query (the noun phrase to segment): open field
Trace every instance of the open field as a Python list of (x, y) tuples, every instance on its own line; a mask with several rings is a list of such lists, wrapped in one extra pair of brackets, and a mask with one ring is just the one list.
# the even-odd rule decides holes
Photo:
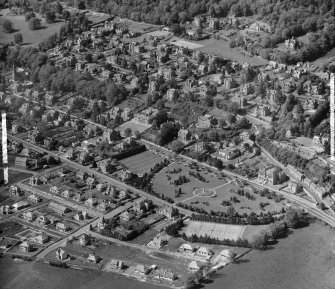
[[(185, 42), (182, 46), (186, 46), (186, 43), (189, 48), (199, 50), (205, 53), (210, 54), (214, 54), (222, 57), (226, 59), (229, 59), (241, 62), (245, 62), (255, 66), (266, 65), (267, 61), (261, 58), (257, 57), (251, 57), (244, 55), (236, 48), (230, 48), (228, 41), (222, 40), (217, 40), (212, 38), (204, 40), (196, 41), (184, 41)], [(171, 43), (178, 45), (179, 41), (183, 41), (175, 38), (172, 38)]]
[(122, 160), (123, 161), (119, 161), (131, 170), (136, 172), (141, 173), (147, 172), (152, 168), (158, 163), (164, 160), (162, 157), (149, 151), (144, 152), (136, 155)]
[[(206, 182), (203, 182), (189, 175), (189, 171), (197, 172), (193, 169), (190, 169), (186, 164), (178, 163), (174, 162), (154, 176), (153, 183), (153, 187), (156, 192), (164, 195), (171, 198), (175, 198), (175, 190), (181, 188), (182, 192), (181, 196), (176, 199), (177, 202), (182, 201), (191, 197), (194, 198), (193, 192), (195, 188), (212, 188), (223, 185), (227, 181), (218, 179), (217, 175), (213, 173), (209, 173), (205, 170), (200, 170), (199, 173), (205, 178)], [(178, 179), (181, 176), (186, 176), (190, 181), (179, 186), (174, 186), (173, 181)], [(179, 170), (177, 169), (181, 169), (181, 171), (177, 173), (168, 173), (168, 171)], [(210, 198), (208, 198), (201, 198), (206, 200)]]
[[(13, 41), (13, 35), (16, 33), (22, 33), (23, 39), (23, 45), (36, 45), (40, 42), (58, 31), (63, 24), (63, 20), (57, 20), (57, 23), (48, 24), (40, 14), (36, 14), (37, 18), (41, 19), (41, 29), (37, 30), (29, 30), (28, 24), (25, 20), (24, 15), (15, 16), (11, 16), (7, 15), (9, 9), (2, 9), (0, 12), (3, 16), (0, 19), (0, 43), (8, 43)], [(4, 33), (1, 24), (5, 19), (12, 20), (15, 31), (14, 33)]]
[[(275, 289), (291, 288), (304, 289), (332, 289), (335, 283), (333, 272), (335, 271), (334, 244), (334, 230), (317, 223), (305, 228), (294, 231), (289, 237), (280, 240), (278, 244), (271, 250), (263, 251), (253, 251), (244, 257), (245, 262), (238, 264), (232, 264), (219, 271), (211, 283), (206, 284), (206, 289), (221, 289), (223, 282), (228, 289), (266, 289), (270, 288)], [(136, 281), (116, 274), (92, 270), (75, 270), (59, 268), (40, 262), (16, 262), (9, 258), (0, 258), (0, 282), (3, 289), (21, 288), (30, 289), (42, 288), (55, 289), (64, 288), (93, 289), (99, 283), (99, 289), (115, 289), (119, 288), (136, 289), (151, 289), (158, 288), (158, 286)]]
[(330, 289), (335, 287), (335, 283), (334, 274), (335, 270), (334, 239), (334, 230), (317, 223), (315, 223), (306, 228), (296, 230), (286, 238), (279, 241), (271, 250), (261, 251), (254, 250), (244, 257), (245, 262), (238, 264), (232, 264), (226, 267), (219, 272), (219, 277), (211, 284), (206, 285), (206, 289), (216, 289), (221, 288), (219, 283), (224, 281), (225, 288), (233, 289), (250, 288), (265, 289), (269, 288), (276, 289), (290, 288), (303, 289), (312, 289), (316, 288), (325, 289)]
[(141, 124), (136, 122), (130, 121), (124, 123), (117, 128), (120, 132), (124, 132), (127, 128), (130, 128), (133, 134), (135, 131), (139, 131), (141, 133), (151, 127), (149, 125)]
[(2, 258), (0, 261), (0, 280), (2, 289), (16, 288), (35, 289), (39, 288), (58, 289), (69, 289), (73, 288), (82, 289), (89, 289), (96, 288), (97, 284), (99, 284), (99, 289), (115, 289), (119, 288), (136, 289), (154, 289), (158, 287), (151, 284), (139, 282), (133, 279), (126, 278), (117, 274), (85, 269), (83, 270), (75, 270), (60, 268), (48, 265), (42, 262), (30, 262), (14, 261), (10, 258)]
[(185, 40), (180, 39), (178, 40), (172, 42), (172, 43), (177, 46), (186, 47), (190, 49), (194, 49), (202, 47), (202, 45), (195, 43)]
[(214, 223), (202, 222), (194, 221), (190, 221), (187, 226), (183, 228), (182, 232), (189, 236), (193, 234), (198, 236), (203, 235), (203, 236), (207, 235), (213, 238), (217, 238), (220, 240), (227, 239), (236, 240), (242, 236), (245, 226), (234, 225), (230, 225)]

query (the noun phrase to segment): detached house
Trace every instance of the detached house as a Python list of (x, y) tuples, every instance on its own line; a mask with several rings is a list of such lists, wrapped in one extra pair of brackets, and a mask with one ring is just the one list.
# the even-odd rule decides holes
[(188, 130), (184, 129), (180, 129), (178, 132), (178, 139), (183, 142), (187, 142), (191, 140), (192, 135)]
[(197, 250), (196, 254), (197, 256), (207, 259), (211, 258), (213, 254), (214, 254), (212, 250), (210, 250), (205, 247), (201, 247)]

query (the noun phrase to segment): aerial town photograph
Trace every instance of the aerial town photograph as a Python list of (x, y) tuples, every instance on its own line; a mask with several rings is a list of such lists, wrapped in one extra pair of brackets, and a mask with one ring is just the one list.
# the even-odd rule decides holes
[(0, 111), (1, 115), (0, 184), (0, 289), (154, 289), (158, 288), (199, 289), (335, 289), (335, 1), (329, 0), (0, 0)]

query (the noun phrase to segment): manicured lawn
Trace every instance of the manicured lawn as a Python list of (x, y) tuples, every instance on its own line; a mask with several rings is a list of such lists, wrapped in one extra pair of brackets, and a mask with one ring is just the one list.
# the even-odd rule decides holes
[[(181, 201), (194, 196), (192, 191), (196, 188), (213, 188), (221, 185), (225, 183), (225, 181), (219, 179), (215, 173), (209, 173), (204, 170), (199, 171), (200, 175), (201, 175), (206, 179), (206, 183), (188, 175), (191, 170), (186, 164), (181, 162), (179, 163), (174, 162), (165, 168), (156, 175), (153, 180), (153, 187), (156, 192), (172, 198), (177, 202)], [(190, 181), (179, 186), (174, 186), (173, 181), (179, 178), (181, 176), (186, 176)], [(175, 198), (175, 190), (179, 190), (180, 187), (182, 191), (181, 197)], [(168, 171), (172, 171), (175, 169), (183, 169), (178, 173), (168, 173)], [(168, 175), (172, 179), (168, 180)], [(196, 172), (193, 168), (192, 172)]]
[[(244, 196), (239, 196), (237, 193), (239, 186), (231, 182), (227, 183), (215, 189), (216, 193), (216, 197), (192, 197), (182, 202), (185, 204), (190, 205), (195, 207), (202, 208), (209, 212), (210, 210), (217, 211), (225, 211), (230, 207), (221, 205), (222, 201), (230, 201), (231, 197), (236, 197), (239, 201), (236, 203), (231, 202), (231, 203), (235, 210), (241, 214), (245, 212), (248, 213), (254, 212), (258, 214), (261, 212), (265, 213), (269, 211), (272, 212), (281, 210), (286, 202), (282, 201), (278, 203), (271, 199), (267, 199), (266, 197), (262, 197), (255, 193), (249, 193), (256, 198), (253, 200), (248, 199)], [(259, 206), (259, 202), (269, 203), (262, 212)]]
[(139, 173), (143, 173), (148, 172), (152, 168), (158, 163), (164, 160), (162, 157), (149, 151), (144, 152), (136, 155), (122, 160), (121, 163), (131, 170)]
[[(7, 15), (9, 9), (2, 9), (0, 12), (3, 15), (0, 19), (0, 43), (7, 43), (13, 41), (14, 34), (17, 33), (21, 33), (23, 37), (23, 45), (36, 45), (51, 35), (59, 31), (60, 27), (64, 24), (63, 20), (56, 20), (60, 22), (49, 24), (38, 14), (36, 14), (37, 18), (41, 19), (41, 29), (37, 30), (29, 30), (28, 24), (25, 20), (24, 15), (14, 16)], [(10, 20), (13, 24), (15, 30), (15, 33), (5, 33), (2, 28), (1, 23), (6, 19)]]

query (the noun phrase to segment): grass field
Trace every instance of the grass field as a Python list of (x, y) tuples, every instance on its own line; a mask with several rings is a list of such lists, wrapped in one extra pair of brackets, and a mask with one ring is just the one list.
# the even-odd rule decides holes
[(123, 161), (119, 161), (131, 170), (136, 172), (141, 173), (147, 172), (152, 168), (158, 163), (164, 160), (162, 157), (149, 151), (144, 152), (136, 155), (122, 160)]
[(130, 128), (133, 134), (135, 131), (139, 131), (141, 133), (151, 127), (150, 126), (150, 125), (141, 124), (136, 122), (130, 121), (128, 121), (119, 126), (118, 129), (120, 132), (124, 132), (127, 128)]
[(182, 233), (184, 233), (188, 236), (194, 234), (198, 236), (203, 235), (203, 236), (207, 235), (213, 238), (217, 238), (220, 240), (227, 239), (236, 240), (240, 237), (242, 237), (245, 226), (234, 225), (230, 225), (214, 223), (200, 222), (194, 221), (190, 221), (187, 226), (182, 229)]
[(234, 60), (240, 62), (245, 62), (257, 66), (262, 65), (266, 65), (267, 61), (261, 58), (257, 57), (251, 57), (244, 55), (236, 48), (230, 48), (228, 42), (224, 40), (209, 39), (197, 41), (186, 41), (178, 39), (173, 37), (170, 42), (177, 45), (181, 43), (180, 45), (190, 47), (188, 48), (199, 50), (205, 53), (210, 54), (214, 54), (222, 57), (228, 59)]
[(244, 262), (237, 264), (232, 264), (224, 268), (219, 274), (218, 278), (211, 284), (206, 285), (206, 289), (219, 289), (224, 281), (225, 288), (234, 289), (251, 289), (255, 288), (260, 289), (281, 289), (285, 288), (306, 289), (328, 289), (335, 288), (335, 281), (334, 277), (335, 267), (334, 242), (334, 229), (317, 223), (302, 229), (296, 230), (286, 238), (280, 240), (273, 248), (263, 251), (254, 250), (244, 257)]
[[(63, 20), (57, 20), (57, 23), (48, 24), (40, 14), (36, 14), (37, 18), (41, 19), (41, 29), (37, 30), (29, 30), (28, 24), (25, 20), (24, 15), (14, 16), (6, 15), (10, 11), (7, 9), (1, 9), (0, 13), (2, 16), (0, 19), (0, 43), (8, 43), (12, 41), (15, 33), (22, 33), (23, 39), (23, 45), (36, 45), (40, 42), (58, 31), (63, 24)], [(2, 22), (7, 19), (10, 20), (13, 24), (15, 31), (14, 33), (4, 33), (2, 26)]]

